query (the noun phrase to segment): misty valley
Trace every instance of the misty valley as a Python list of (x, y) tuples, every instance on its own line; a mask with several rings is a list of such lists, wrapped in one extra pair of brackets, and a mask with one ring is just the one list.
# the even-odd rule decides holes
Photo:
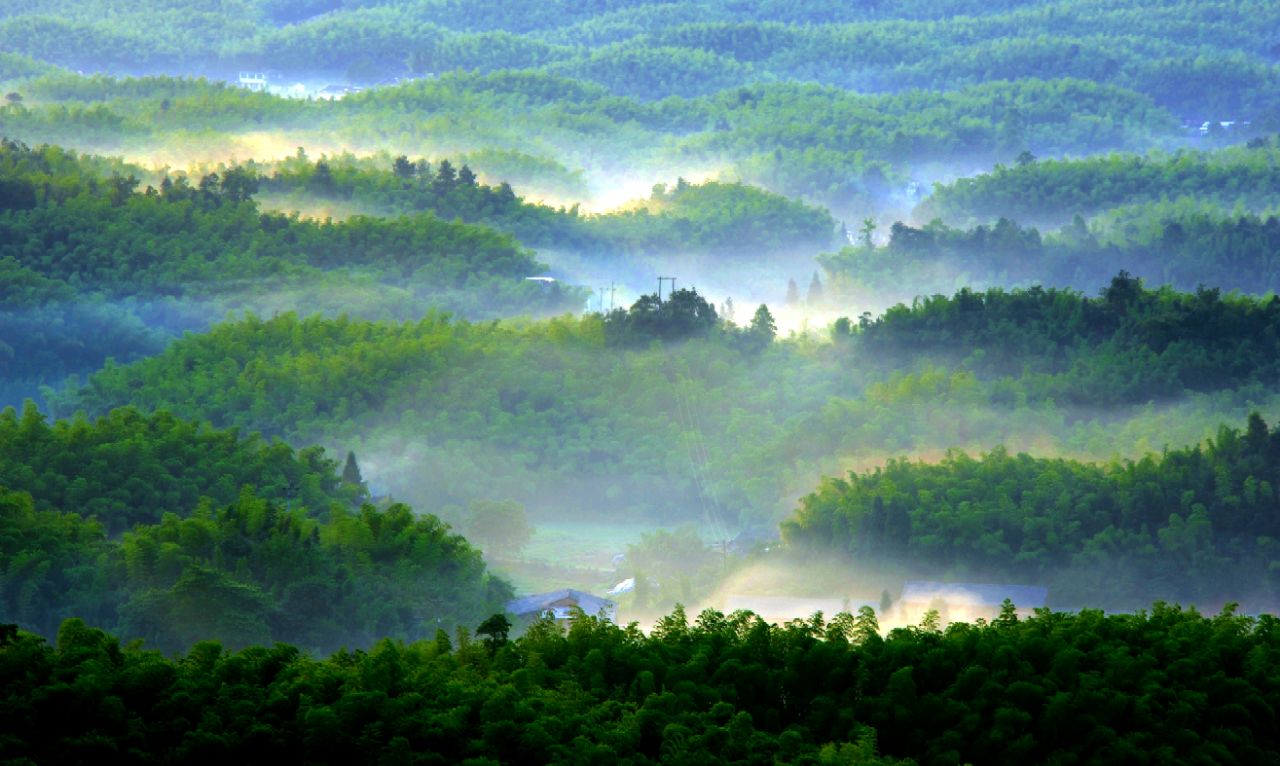
[(831, 3), (466, 0), (8, 0), (0, 19), (0, 763), (739, 764), (1280, 764), (1280, 27), (1280, 5), (1242, 0)]

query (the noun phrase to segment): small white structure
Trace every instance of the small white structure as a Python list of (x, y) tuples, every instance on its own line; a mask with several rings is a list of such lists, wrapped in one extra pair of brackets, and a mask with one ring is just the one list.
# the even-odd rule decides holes
[(570, 620), (577, 608), (589, 616), (603, 616), (612, 622), (616, 622), (616, 605), (613, 601), (601, 598), (579, 590), (566, 588), (560, 590), (528, 596), (510, 601), (504, 606), (507, 612), (519, 618), (533, 620), (545, 615), (557, 620)]
[(555, 284), (557, 281), (554, 277), (544, 276), (532, 276), (524, 278), (525, 281), (529, 281), (547, 285)]
[(265, 92), (268, 88), (268, 81), (266, 73), (240, 72), (238, 76), (238, 83), (241, 88), (255, 92)]
[(634, 591), (636, 586), (636, 578), (632, 577), (621, 581), (614, 586), (610, 590), (606, 591), (606, 595), (614, 596)]
[(268, 91), (274, 95), (286, 98), (297, 99), (302, 99), (306, 98), (308, 94), (307, 87), (302, 83), (296, 83), (289, 86), (269, 86)]
[(315, 99), (333, 101), (340, 100), (348, 95), (361, 92), (363, 88), (356, 86), (331, 85), (323, 86), (315, 95)]
[(1201, 136), (1209, 135), (1214, 129), (1220, 129), (1224, 132), (1232, 131), (1238, 128), (1246, 128), (1252, 125), (1251, 121), (1245, 121), (1241, 122), (1233, 120), (1215, 121), (1217, 120), (1209, 120), (1204, 122), (1196, 129)]

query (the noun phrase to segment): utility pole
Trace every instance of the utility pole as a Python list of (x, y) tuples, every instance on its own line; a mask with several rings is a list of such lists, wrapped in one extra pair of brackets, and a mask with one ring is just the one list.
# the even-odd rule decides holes
[(610, 289), (610, 312), (614, 311), (614, 303), (615, 285), (613, 281), (611, 281)]
[(671, 293), (674, 293), (675, 289), (675, 285), (676, 277), (668, 277), (658, 276), (658, 297), (659, 303), (661, 303), (663, 282), (669, 280), (671, 283)]

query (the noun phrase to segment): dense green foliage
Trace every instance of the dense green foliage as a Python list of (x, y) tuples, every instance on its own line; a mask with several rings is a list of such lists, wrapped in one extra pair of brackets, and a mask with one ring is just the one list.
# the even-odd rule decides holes
[(669, 255), (679, 253), (710, 253), (723, 256), (759, 256), (779, 250), (819, 249), (831, 243), (837, 225), (827, 212), (739, 183), (691, 184), (681, 179), (670, 189), (658, 185), (649, 199), (627, 210), (597, 215), (581, 215), (576, 205), (568, 210), (525, 202), (506, 181), (495, 187), (482, 184), (468, 165), (441, 160), (435, 166), (423, 159), (412, 161), (405, 157), (358, 160), (351, 154), (310, 163), (302, 157), (259, 170), (263, 191), (286, 196), (276, 206), (303, 205), (337, 201), (384, 214), (409, 214), (429, 210), (441, 218), (483, 223), (514, 234), (522, 243), (533, 247), (566, 250), (607, 258), (623, 255)]
[(1133, 455), (1210, 436), (1223, 417), (1244, 418), (1250, 406), (1272, 412), (1268, 384), (1277, 374), (1277, 301), (1144, 288), (1135, 280), (1121, 276), (1098, 299), (1060, 290), (966, 291), (891, 309), (879, 318), (837, 322), (831, 344), (808, 335), (774, 342), (774, 325), (767, 308), (743, 328), (732, 327), (693, 290), (661, 304), (648, 295), (626, 312), (532, 323), (470, 324), (436, 316), (405, 324), (295, 317), (248, 318), (180, 339), (158, 356), (128, 365), (112, 365), (52, 399), (59, 413), (104, 412), (124, 404), (171, 411), (303, 442), (356, 450), (369, 477), (422, 508), (440, 512), (478, 500), (517, 500), (536, 514), (590, 512), (694, 520), (714, 510), (730, 518), (767, 518), (786, 509), (807, 482), (851, 459), (869, 460), (905, 451), (1050, 443), (1077, 453)]
[(32, 392), (32, 384), (57, 382), (74, 373), (88, 373), (110, 357), (125, 361), (160, 350), (165, 339), (184, 329), (201, 328), (235, 308), (275, 310), (304, 306), (309, 310), (358, 310), (374, 316), (405, 316), (417, 313), (422, 302), (472, 315), (563, 310), (582, 301), (574, 288), (530, 284), (522, 279), (545, 268), (509, 236), (478, 226), (445, 221), (428, 212), (392, 219), (360, 217), (336, 223), (261, 212), (252, 197), (259, 184), (251, 169), (239, 167), (203, 176), (194, 186), (182, 175), (140, 192), (138, 178), (121, 163), (77, 156), (52, 146), (33, 149), (7, 141), (0, 145), (0, 344), (0, 371), (8, 397)]
[[(1044, 151), (1086, 150), (1142, 144), (1169, 127), (1168, 116), (1137, 95), (1081, 81), (1028, 81), (983, 85), (943, 94), (917, 91), (875, 97), (811, 85), (778, 84), (736, 89), (693, 100), (669, 99), (654, 104), (617, 98), (574, 81), (536, 75), (500, 73), (486, 77), (458, 76), (371, 92), (351, 101), (347, 108), (384, 113), (405, 129), (404, 139), (428, 134), (399, 115), (441, 103), (466, 103), (470, 91), (484, 93), (488, 125), (502, 125), (499, 115), (517, 108), (523, 120), (519, 136), (493, 138), (525, 145), (532, 139), (564, 147), (604, 173), (623, 172), (639, 158), (665, 164), (724, 167), (751, 182), (782, 193), (807, 196), (836, 209), (877, 201), (892, 190), (885, 164), (942, 160), (956, 156), (999, 157), (1029, 145)], [(1021, 128), (1011, 133), (1004, 125), (1011, 108), (1021, 114)], [(350, 129), (356, 137), (369, 134), (353, 119)]]
[[(685, 3), (316, 0), (145, 1), (109, 11), (100, 0), (15, 0), (0, 10), (0, 134), (151, 158), (158, 171), (48, 148), (0, 145), (0, 397), (101, 368), (48, 397), (58, 412), (106, 417), (45, 425), (34, 407), (0, 422), (5, 612), (45, 632), (71, 614), (171, 650), (211, 635), (238, 646), (283, 637), (312, 649), (429, 633), (430, 620), (476, 622), (508, 591), (438, 518), (364, 506), (362, 481), (475, 529), (507, 557), (527, 542), (529, 514), (700, 522), (718, 534), (775, 517), (821, 473), (879, 463), (890, 453), (1011, 447), (1139, 459), (1102, 465), (953, 453), (935, 467), (902, 461), (820, 487), (788, 529), (793, 541), (864, 556), (901, 554), (943, 574), (1061, 581), (1132, 605), (1156, 592), (1183, 599), (1227, 599), (1232, 581), (1259, 582), (1254, 598), (1275, 597), (1271, 435), (1261, 419), (1199, 447), (1139, 458), (1155, 446), (1198, 442), (1224, 418), (1277, 406), (1280, 302), (1224, 292), (1280, 289), (1274, 130), (1280, 120), (1273, 4), (1186, 0), (1137, 9), (1104, 0), (982, 3), (960, 0), (834, 6), (809, 0)], [(748, 291), (832, 242), (838, 222), (915, 205), (921, 180), (1012, 161), (988, 174), (938, 187), (909, 224), (822, 259), (828, 277), (786, 310), (838, 309), (848, 297), (938, 295), (785, 339), (765, 305), (738, 327), (732, 310), (686, 288), (587, 317), (477, 323), (483, 319), (577, 309), (584, 293), (531, 275), (650, 284), (651, 273), (731, 277)], [(795, 710), (760, 710), (758, 740), (741, 758), (856, 760), (872, 745), (862, 729), (786, 731)], [(958, 724), (935, 708), (868, 714), (888, 754), (931, 761), (990, 760), (976, 737), (926, 732), (907, 715)], [(215, 80), (239, 69), (271, 72), (272, 83), (340, 81), (379, 86), (329, 102), (249, 92)], [(437, 680), (470, 662), (488, 673), (517, 657), (489, 621), (485, 647), (421, 648)], [(712, 568), (695, 535), (662, 533), (635, 547), (636, 568), (670, 568), (657, 549)], [(178, 416), (357, 453), (339, 478), (321, 455), (176, 420)], [(652, 738), (641, 723), (624, 757), (679, 760), (692, 735)], [(501, 734), (445, 756), (501, 758), (517, 739)], [(1076, 758), (1033, 739), (1003, 749), (1028, 761)], [(899, 705), (917, 704), (897, 669), (883, 688)], [(727, 714), (677, 725), (731, 732), (733, 719)], [(645, 641), (595, 627), (581, 640)], [(1084, 748), (1055, 724), (1038, 736)], [(580, 730), (550, 728), (547, 742), (573, 742)], [(986, 731), (1013, 730), (1007, 713), (986, 723)], [(958, 648), (989, 639), (956, 629)], [(899, 640), (943, 641), (925, 630)], [(550, 744), (519, 744), (550, 759)], [(553, 271), (524, 247), (544, 248)], [(660, 598), (684, 587), (673, 574)]]
[(593, 222), (607, 248), (656, 252), (709, 251), (741, 262), (781, 250), (808, 251), (831, 242), (837, 225), (827, 212), (741, 183), (716, 183), (690, 184), (679, 178), (671, 188), (659, 184), (646, 204), (635, 209), (596, 217)]
[[(62, 167), (76, 158), (49, 146), (31, 150), (21, 144), (5, 143), (0, 150), (0, 178), (4, 185), (0, 254), (50, 279), (65, 281), (82, 289), (99, 289), (112, 296), (201, 293), (200, 286), (213, 292), (226, 283), (312, 274), (331, 268), (366, 268), (395, 279), (420, 281), (422, 292), (448, 308), (450, 294), (464, 291), (469, 282), (515, 280), (540, 268), (514, 241), (486, 229), (445, 222), (429, 214), (388, 220), (360, 217), (337, 223), (260, 213), (252, 198), (260, 183), (251, 170), (236, 168), (202, 177), (194, 186), (183, 175), (138, 194), (138, 179), (116, 175), (100, 180), (86, 174), (68, 177)], [(495, 298), (518, 301), (519, 283)]]
[(864, 317), (855, 339), (873, 357), (910, 353), (938, 358), (966, 359), (966, 365), (984, 376), (1018, 376), (1029, 394), (1091, 407), (1175, 397), (1189, 391), (1208, 391), (1274, 382), (1280, 372), (1274, 365), (1280, 351), (1280, 299), (1221, 295), (1218, 290), (1201, 289), (1190, 295), (1167, 288), (1147, 290), (1140, 281), (1122, 272), (1096, 299), (1073, 291), (1040, 288), (1006, 291), (997, 288), (981, 293), (963, 289), (953, 297), (920, 298), (910, 307), (898, 305), (877, 318)]
[(678, 341), (707, 336), (720, 327), (715, 307), (691, 289), (679, 289), (662, 301), (657, 294), (644, 296), (628, 309), (617, 309), (604, 318), (604, 331), (606, 343), (617, 346), (626, 345), (646, 345), (655, 341)]
[(843, 298), (869, 293), (909, 297), (970, 287), (1038, 284), (1086, 289), (1105, 281), (1120, 268), (1153, 283), (1190, 291), (1205, 285), (1256, 294), (1280, 291), (1280, 218), (1273, 214), (1231, 213), (1186, 199), (1116, 209), (1088, 224), (1078, 216), (1071, 225), (1045, 235), (1005, 218), (966, 230), (949, 227), (937, 220), (918, 228), (895, 222), (884, 246), (861, 244), (819, 258), (831, 283)]
[(1206, 446), (1169, 451), (1139, 460), (1096, 465), (1010, 454), (999, 449), (977, 459), (953, 452), (936, 465), (897, 460), (876, 471), (826, 481), (783, 526), (784, 537), (791, 545), (841, 550), (867, 563), (892, 561), (950, 576), (1012, 578), (1049, 584), (1056, 602), (1134, 606), (1152, 597), (1214, 603), (1237, 598), (1272, 604), (1280, 591), (1280, 503), (1274, 489), (1280, 479), (1280, 437), (1255, 413), (1245, 433), (1224, 427)]
[(295, 451), (283, 443), (186, 422), (164, 413), (146, 417), (125, 408), (92, 422), (82, 419), (49, 424), (30, 402), (20, 416), (11, 408), (0, 412), (0, 618), (52, 636), (61, 620), (78, 615), (165, 649), (181, 649), (212, 636), (236, 645), (278, 639), (328, 651), (344, 644), (368, 645), (385, 636), (417, 637), (429, 626), (471, 621), (494, 610), (510, 592), (507, 585), (486, 575), (479, 554), (434, 517), (417, 517), (403, 504), (380, 510), (361, 503), (369, 498), (356, 469), (345, 481), (319, 447)]
[[(714, 310), (695, 292), (683, 289), (652, 313), (653, 296), (641, 300), (632, 312), (540, 323), (468, 324), (433, 314), (416, 323), (397, 324), (286, 315), (217, 325), (209, 334), (186, 336), (140, 366), (108, 365), (80, 390), (54, 397), (60, 411), (108, 411), (123, 399), (143, 408), (200, 414), (218, 424), (244, 426), (302, 443), (318, 442), (357, 449), (372, 480), (390, 482), (394, 494), (433, 511), (479, 499), (516, 499), (544, 513), (597, 509), (602, 498), (617, 505), (617, 513), (683, 517), (698, 503), (699, 488), (689, 460), (690, 440), (703, 431), (720, 446), (714, 459), (734, 472), (716, 482), (734, 507), (772, 507), (780, 496), (781, 465), (766, 469), (773, 481), (753, 480), (741, 457), (726, 449), (733, 440), (780, 439), (790, 417), (802, 408), (816, 410), (831, 391), (843, 389), (838, 370), (798, 348), (783, 370), (769, 365), (771, 328), (724, 329)], [(642, 491), (654, 481), (669, 482), (677, 480), (664, 497)], [(795, 374), (816, 382), (812, 391), (783, 382)], [(773, 453), (748, 456), (754, 466), (777, 458)], [(737, 402), (733, 411), (711, 406), (723, 401)], [(672, 345), (651, 344), (665, 337)]]
[(266, 500), (295, 503), (320, 512), (334, 502), (346, 504), (359, 500), (364, 489), (341, 483), (335, 473), (336, 463), (315, 446), (296, 452), (282, 441), (267, 441), (255, 434), (243, 438), (237, 430), (223, 431), (178, 419), (166, 413), (144, 416), (132, 409), (119, 409), (93, 421), (80, 419), (49, 422), (30, 401), (20, 413), (11, 408), (0, 411), (0, 486), (30, 494), (39, 510), (61, 509), (96, 518), (108, 533), (117, 534), (139, 523), (156, 523), (167, 513), (185, 513), (204, 497), (222, 505), (236, 500), (242, 487), (250, 484)]
[[(35, 404), (0, 410), (0, 761), (53, 762), (683, 763), (687, 764), (1280, 763), (1276, 618), (1201, 615), (1158, 603), (1151, 612), (1019, 615), (1009, 601), (991, 623), (951, 624), (946, 612), (881, 635), (873, 610), (770, 627), (746, 613), (661, 618), (650, 635), (579, 615), (569, 627), (539, 620), (515, 640), (501, 608), (514, 593), (452, 523), (523, 583), (634, 577), (623, 607), (651, 611), (731, 588), (789, 591), (788, 577), (817, 591), (824, 560), (868, 592), (904, 572), (913, 577), (1047, 584), (1052, 602), (1132, 609), (1158, 599), (1269, 609), (1280, 597), (1280, 405), (1280, 298), (1280, 223), (1280, 5), (1262, 0), (995, 0), (822, 1), (662, 0), (6, 0), (0, 4), (0, 406), (38, 392), (61, 420), (49, 423)], [(610, 534), (588, 544), (627, 552), (605, 572), (606, 550), (557, 563), (517, 559), (561, 543), (536, 526), (555, 519), (652, 531)], [(784, 514), (784, 547), (734, 558)], [(269, 93), (225, 81), (235, 72), (267, 73)]]
[[(419, 156), (423, 146), (444, 147), (443, 155), (495, 149), (554, 159), (609, 181), (650, 169), (657, 177), (713, 171), (790, 196), (803, 196), (840, 212), (886, 202), (904, 182), (904, 166), (927, 162), (983, 163), (1010, 158), (1027, 147), (1040, 154), (1142, 148), (1173, 137), (1178, 123), (1147, 97), (1114, 86), (1078, 79), (998, 81), (944, 91), (912, 90), (889, 94), (863, 94), (820, 85), (779, 82), (730, 89), (703, 96), (652, 101), (614, 95), (600, 86), (539, 71), (500, 71), (487, 74), (458, 72), (370, 90), (334, 102), (285, 99), (224, 86), (150, 78), (102, 88), (120, 93), (106, 100), (47, 100), (0, 108), (0, 129), (12, 137), (78, 146), (129, 148), (184, 158), (213, 146), (222, 160), (243, 131), (287, 130), (300, 143), (372, 146)], [(73, 84), (63, 90), (96, 90)]]
[(997, 166), (993, 172), (939, 186), (917, 213), (952, 220), (1011, 218), (1024, 221), (1067, 221), (1078, 214), (1085, 216), (1124, 205), (1190, 197), (1202, 202), (1212, 201), (1229, 207), (1238, 203), (1255, 210), (1280, 204), (1280, 139), (1259, 138), (1245, 145), (1211, 152), (1181, 151), (1173, 154), (1111, 155), (1079, 159), (1026, 161), (1010, 166)]
[(50, 279), (21, 265), (11, 257), (0, 258), (0, 403), (12, 404), (35, 392), (40, 385), (64, 380), (69, 374), (89, 372), (97, 368), (109, 357), (127, 361), (158, 352), (168, 339), (168, 333), (148, 326), (139, 316), (140, 307), (115, 304), (100, 296), (78, 297), (71, 286), (59, 280)]
[(570, 763), (881, 764), (1032, 763), (1143, 762), (1269, 763), (1280, 749), (1272, 700), (1279, 691), (1280, 634), (1274, 617), (1212, 617), (1157, 604), (1149, 613), (1107, 616), (1098, 611), (1001, 617), (989, 625), (900, 629), (878, 636), (874, 612), (772, 627), (747, 614), (704, 613), (691, 625), (680, 611), (659, 622), (652, 636), (582, 617), (565, 633), (545, 624), (510, 642), (497, 621), (485, 621), (484, 641), (439, 634), (434, 641), (380, 643), (368, 652), (342, 652), (321, 661), (288, 646), (256, 647), (229, 654), (219, 643), (201, 643), (176, 660), (128, 646), (78, 620), (65, 622), (54, 645), (9, 628), (0, 643), (0, 728), (9, 754), (21, 763), (124, 758), (140, 763), (207, 762), (212, 759), (279, 759), (310, 763)]
[(342, 646), (368, 646), (383, 637), (421, 638), (437, 628), (468, 623), (499, 608), (511, 592), (507, 583), (487, 575), (479, 553), (433, 516), (418, 516), (399, 503), (382, 510), (366, 504), (357, 511), (334, 504), (318, 519), (299, 508), (288, 510), (258, 498), (247, 487), (232, 504), (219, 506), (207, 498), (184, 517), (168, 512), (157, 523), (139, 524), (119, 538), (106, 538), (101, 522), (73, 513), (37, 509), (29, 494), (0, 492), (0, 617), (51, 636), (63, 619), (80, 615), (165, 651), (179, 651), (210, 638), (237, 647), (276, 639), (327, 652)]
[(807, 81), (864, 91), (890, 91), (915, 87), (946, 91), (977, 83), (1026, 78), (1080, 78), (1134, 90), (1190, 117), (1210, 112), (1255, 117), (1276, 107), (1275, 38), (1266, 34), (1280, 19), (1268, 3), (1189, 0), (1141, 10), (1097, 0), (1065, 6), (1058, 2), (981, 5), (971, 2), (885, 3), (836, 9), (819, 3), (709, 2), (687, 7), (662, 2), (586, 4), (521, 2), (510, 8), (496, 3), (242, 0), (194, 9), (159, 0), (104, 14), (101, 0), (66, 0), (62, 2), (10, 3), (0, 14), (0, 48), (73, 68), (106, 69), (117, 73), (215, 71), (248, 67), (277, 67), (292, 73), (327, 72), (367, 83), (401, 75), (464, 70), (536, 69), (566, 74), (607, 87), (615, 94), (654, 99), (675, 95), (692, 96), (764, 81)]
[(22, 80), (52, 71), (55, 67), (43, 64), (27, 57), (11, 53), (5, 52), (0, 54), (0, 83), (11, 81)]
[[(1120, 268), (1154, 283), (1189, 291), (1202, 286), (1260, 294), (1280, 290), (1280, 229), (1276, 138), (1256, 137), (1244, 144), (1214, 151), (1113, 155), (1067, 160), (1038, 160), (1028, 154), (1011, 166), (998, 165), (993, 172), (939, 186), (915, 211), (915, 217), (940, 216), (922, 226), (893, 223), (886, 243), (877, 247), (874, 229), (863, 229), (860, 243), (819, 258), (838, 294), (846, 298), (885, 293), (900, 298), (960, 289), (1032, 284), (1089, 289)], [(1061, 229), (1040, 231), (1025, 225), (1030, 220)], [(944, 221), (980, 222), (967, 229), (950, 227)]]

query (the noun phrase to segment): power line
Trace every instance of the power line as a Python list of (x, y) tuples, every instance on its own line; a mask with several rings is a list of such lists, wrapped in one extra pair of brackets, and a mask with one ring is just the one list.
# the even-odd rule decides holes
[(672, 383), (677, 399), (677, 411), (683, 424), (688, 422), (689, 436), (686, 445), (692, 474), (699, 492), (699, 500), (706, 522), (712, 533), (718, 540), (723, 553), (727, 554), (728, 530), (721, 504), (711, 491), (707, 467), (709, 463), (700, 426), (696, 420), (690, 397), (679, 383)]
[(728, 522), (723, 507), (715, 493), (711, 489), (708, 468), (710, 464), (702, 428), (695, 411), (692, 406), (692, 401), (686, 392), (685, 405), (693, 426), (694, 444), (698, 451), (701, 462), (704, 490), (711, 502), (716, 527), (722, 540), (727, 540), (728, 532)]
[[(692, 398), (686, 394), (686, 404), (693, 427), (693, 431), (700, 454), (703, 468), (703, 487), (711, 488), (708, 476), (709, 456), (707, 452), (704, 433), (698, 412), (692, 405)], [(714, 492), (708, 490), (707, 494), (711, 501), (715, 518), (715, 524), (719, 531), (720, 546), (727, 566), (727, 547), (729, 540), (729, 529), (728, 516), (723, 506)]]

